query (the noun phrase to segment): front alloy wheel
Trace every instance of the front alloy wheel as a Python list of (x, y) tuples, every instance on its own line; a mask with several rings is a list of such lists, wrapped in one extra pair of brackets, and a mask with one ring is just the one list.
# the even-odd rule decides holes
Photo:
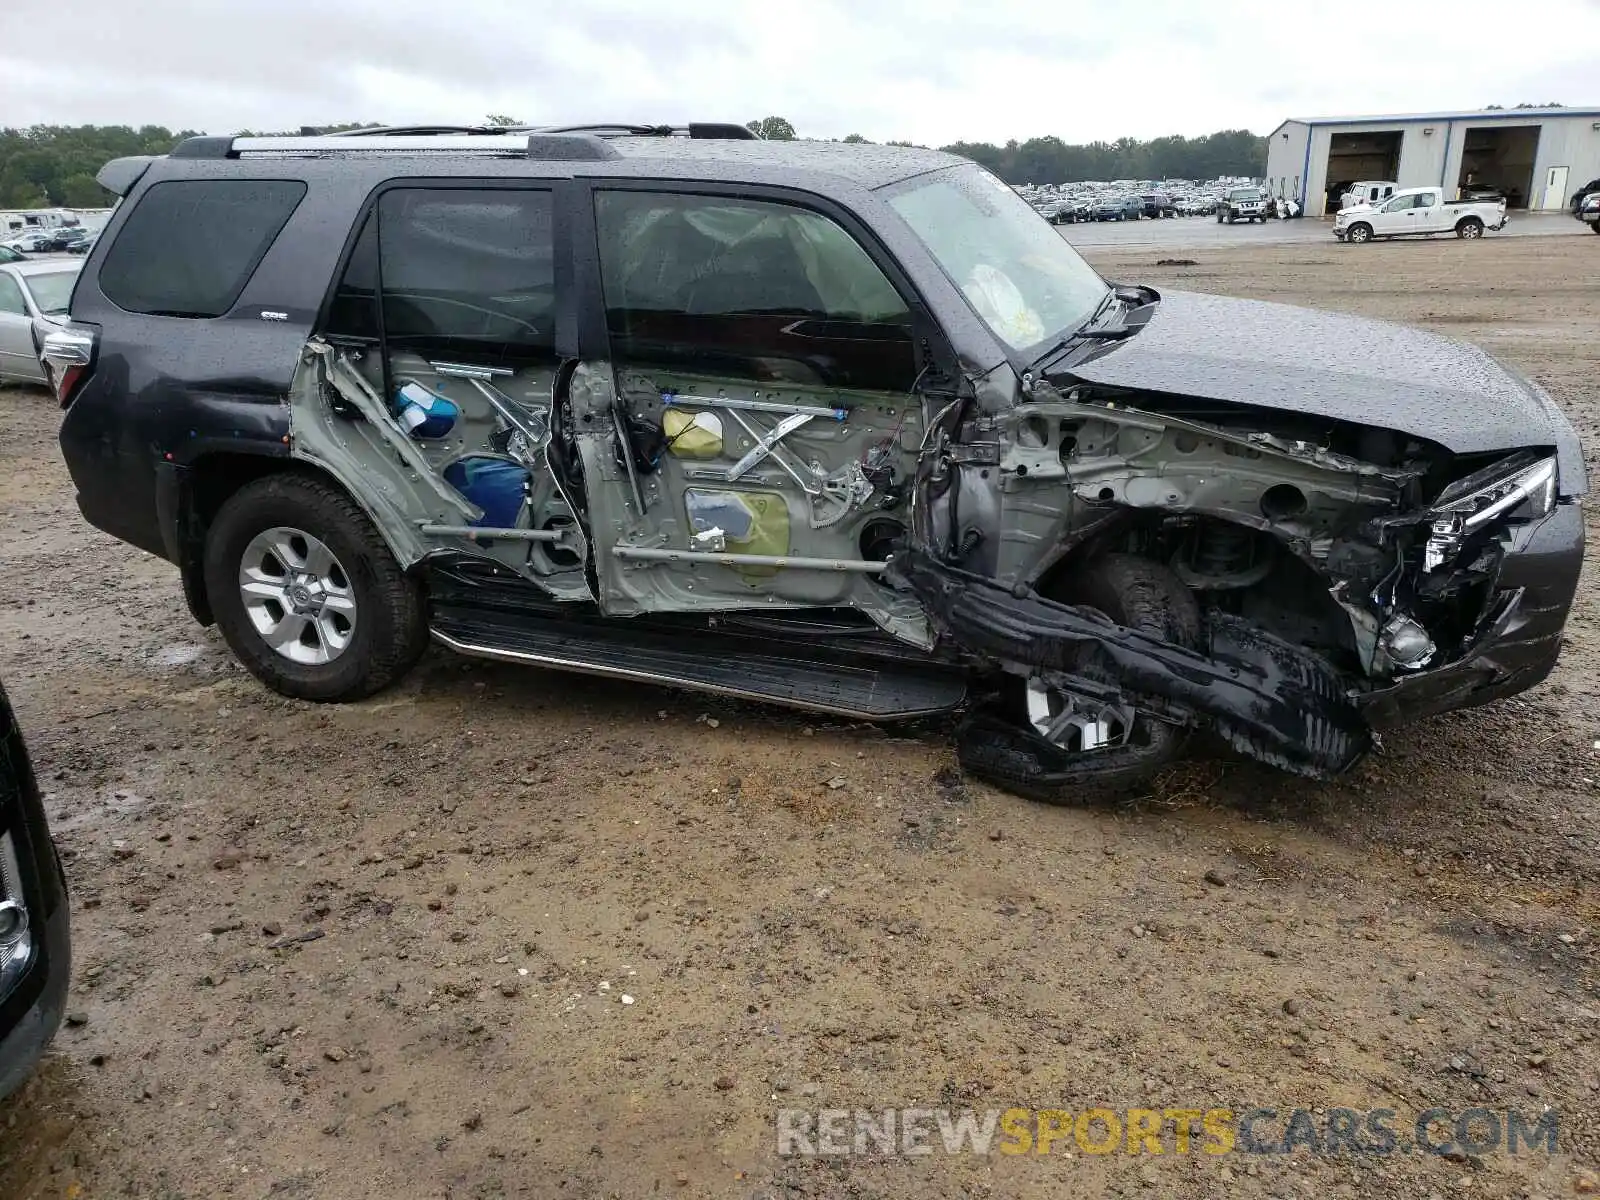
[(1127, 732), (1115, 718), (1087, 712), (1077, 704), (1072, 696), (1050, 688), (1037, 678), (1030, 678), (1025, 686), (1024, 701), (1028, 721), (1038, 735), (1062, 750), (1071, 753), (1083, 753), (1101, 749), (1125, 740)]

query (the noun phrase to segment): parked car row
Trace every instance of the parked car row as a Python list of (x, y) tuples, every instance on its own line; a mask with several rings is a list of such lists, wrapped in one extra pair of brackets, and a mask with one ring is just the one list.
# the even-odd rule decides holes
[(0, 240), (0, 248), (8, 248), (23, 253), (44, 253), (57, 252), (87, 253), (88, 248), (92, 246), (97, 234), (80, 226), (62, 226), (49, 229), (31, 230)]
[(1038, 210), (1054, 225), (1094, 221), (1113, 221), (1174, 218), (1181, 216), (1209, 215), (1216, 211), (1216, 197), (1199, 197), (1177, 196), (1164, 192), (1148, 192), (1136, 194), (1107, 195), (1097, 200), (1089, 199), (1065, 200), (1037, 205)]
[(1015, 190), (1053, 224), (1059, 225), (1090, 221), (1153, 219), (1214, 215), (1221, 199), (1230, 188), (1243, 185), (1249, 181), (1224, 179), (1201, 184), (1190, 181), (1119, 181), (1111, 183), (1076, 183), (1053, 185), (1018, 185)]
[(1217, 192), (1182, 194), (1162, 190), (1138, 192), (1114, 192), (1088, 197), (1054, 197), (1047, 195), (1030, 195), (1023, 189), (1018, 189), (1050, 223), (1057, 225), (1094, 221), (1117, 221), (1198, 216), (1215, 216), (1218, 223), (1253, 222), (1298, 215), (1298, 207), (1292, 202), (1275, 197), (1257, 184), (1229, 186)]

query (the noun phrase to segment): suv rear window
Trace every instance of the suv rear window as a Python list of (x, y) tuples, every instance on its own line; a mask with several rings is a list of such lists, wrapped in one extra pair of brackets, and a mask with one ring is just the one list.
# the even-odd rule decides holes
[(105, 296), (124, 310), (153, 315), (196, 318), (216, 317), (228, 312), (307, 190), (300, 181), (192, 180), (156, 183), (147, 190), (115, 238), (99, 271), (99, 284)]

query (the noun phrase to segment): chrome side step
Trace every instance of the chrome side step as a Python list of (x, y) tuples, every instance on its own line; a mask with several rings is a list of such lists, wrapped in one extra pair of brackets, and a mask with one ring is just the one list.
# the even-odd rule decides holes
[(931, 715), (957, 708), (965, 698), (966, 682), (959, 672), (931, 667), (925, 672), (903, 663), (844, 664), (795, 657), (791, 646), (772, 645), (770, 653), (731, 648), (727, 639), (628, 628), (628, 622), (589, 623), (500, 610), (435, 605), (430, 632), (439, 644), (466, 655), (736, 697), (868, 721), (882, 721)]

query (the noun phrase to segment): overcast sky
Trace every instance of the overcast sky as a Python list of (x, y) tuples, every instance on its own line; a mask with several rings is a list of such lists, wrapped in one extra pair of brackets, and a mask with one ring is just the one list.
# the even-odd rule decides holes
[(1095, 0), (561, 0), (140, 0), (75, 0), (59, 22), (42, 9), (0, 41), (0, 124), (161, 124), (219, 133), (354, 120), (473, 122), (494, 111), (534, 122), (735, 120), (787, 116), (803, 136), (895, 138), (930, 144), (1056, 134), (1069, 142), (1244, 128), (1265, 134), (1286, 116), (1398, 112), (1549, 101), (1600, 107), (1600, 3), (1595, 0), (1318, 0)]

